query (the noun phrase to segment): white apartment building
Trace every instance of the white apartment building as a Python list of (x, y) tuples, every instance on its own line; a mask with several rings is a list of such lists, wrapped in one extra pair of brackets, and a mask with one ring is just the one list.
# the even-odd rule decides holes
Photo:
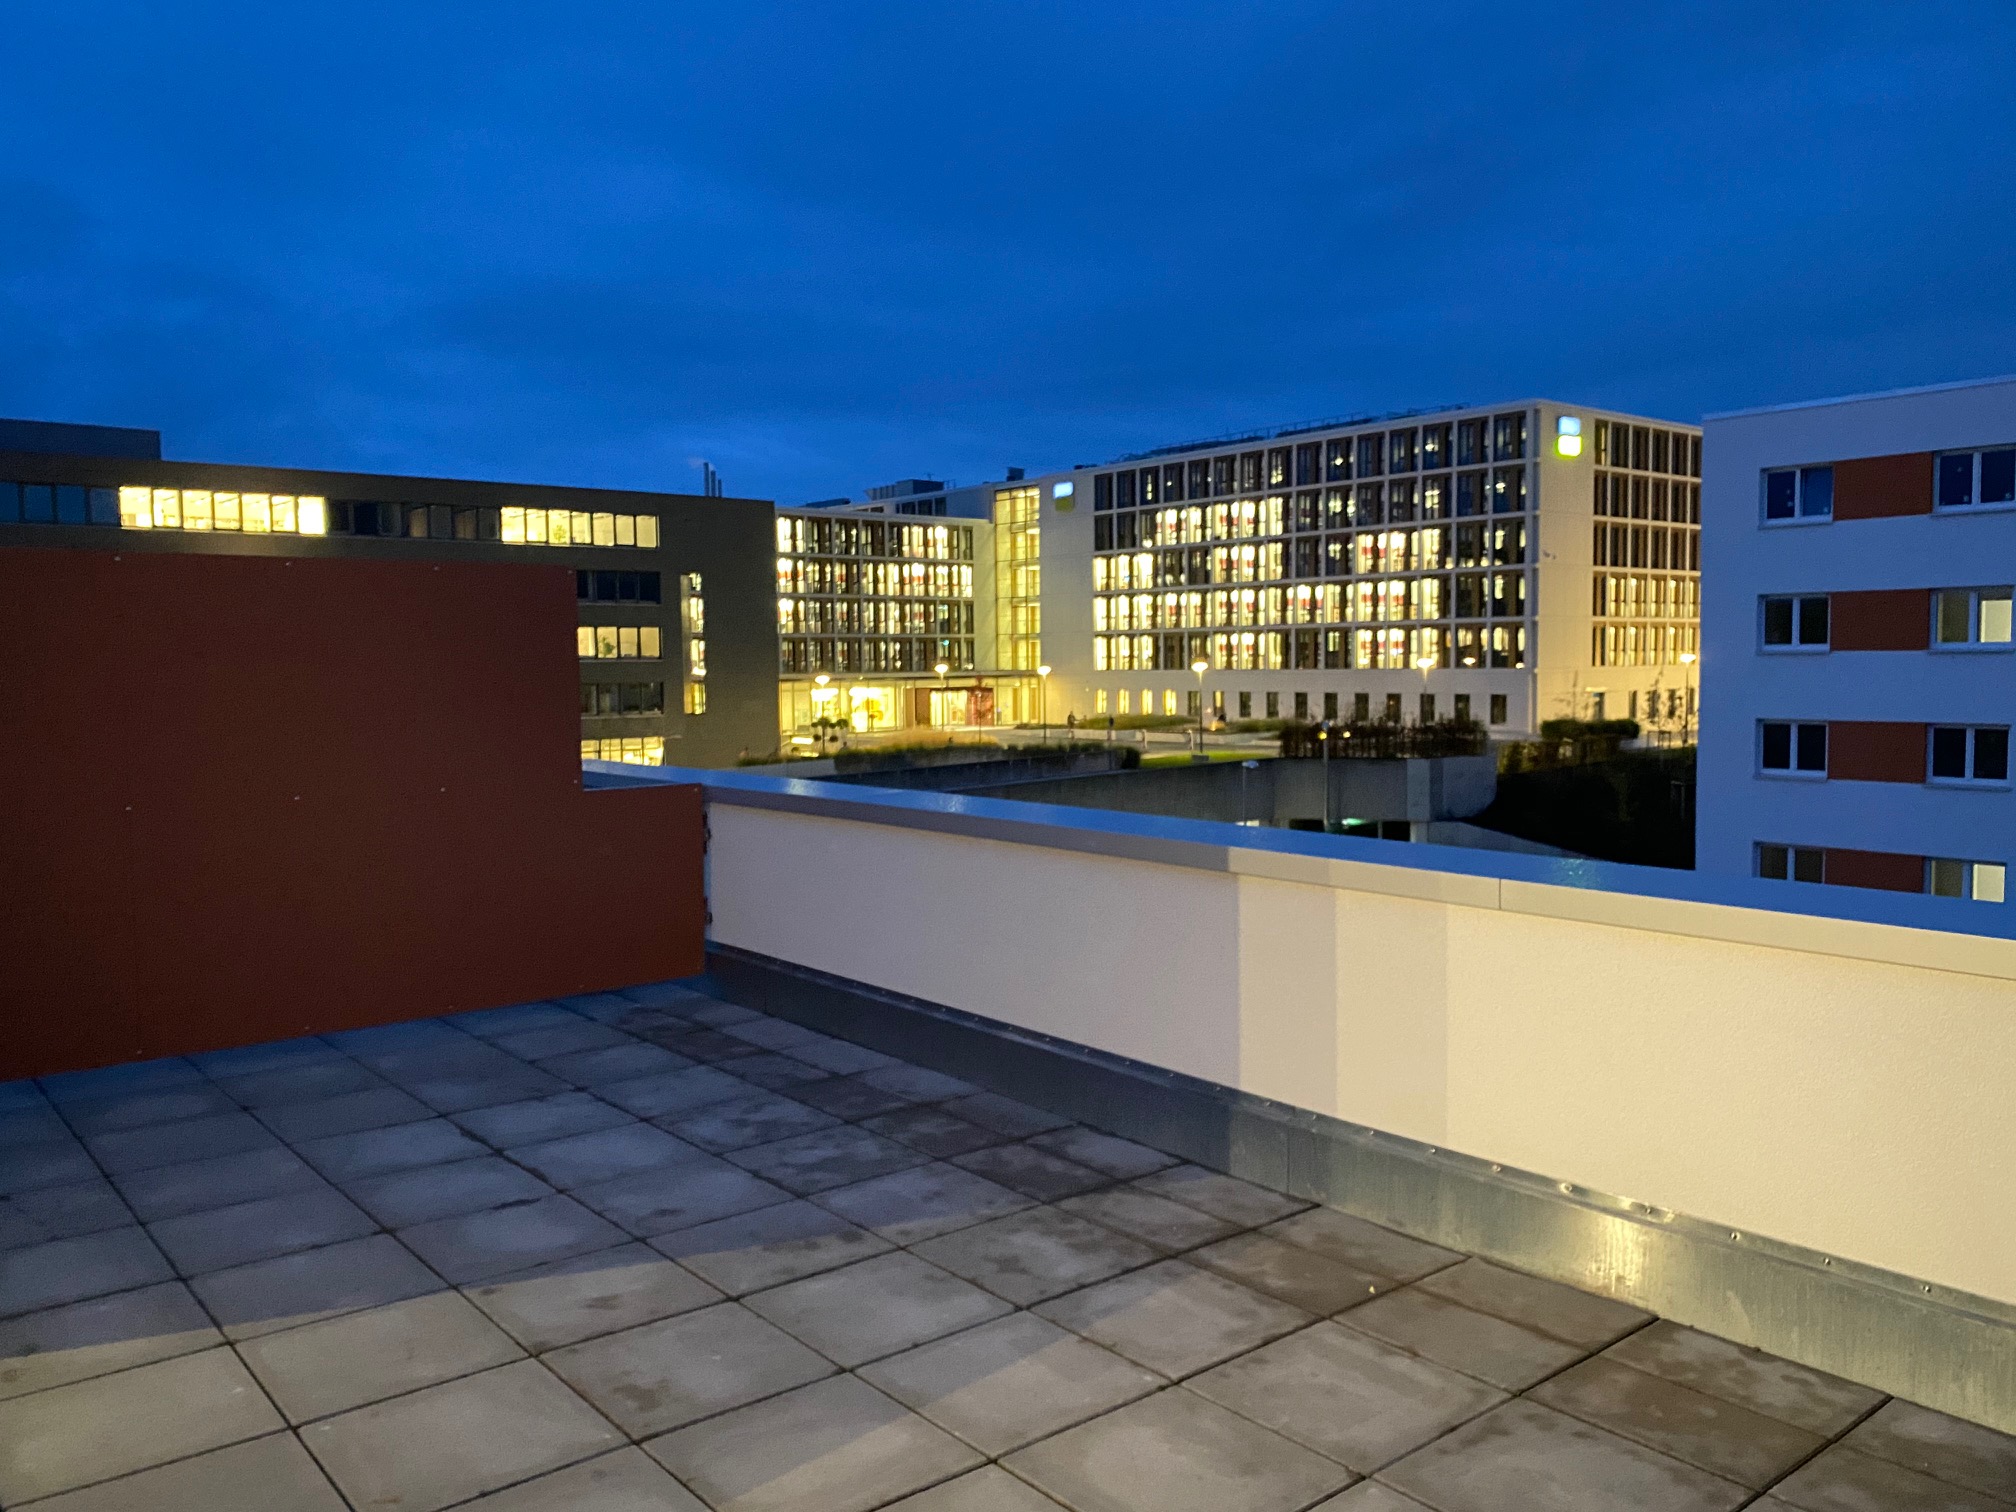
[(1813, 402), (1712, 417), (1707, 424), (1707, 553), (1697, 847), (1700, 870), (1954, 898), (1956, 908), (2003, 904), (2016, 836), (2008, 741), (2016, 700), (2010, 597), (2016, 577), (2016, 380), (2007, 378)]

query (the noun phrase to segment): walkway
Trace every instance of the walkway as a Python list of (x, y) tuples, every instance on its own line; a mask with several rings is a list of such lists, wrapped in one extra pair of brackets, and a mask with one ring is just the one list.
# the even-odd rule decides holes
[(2007, 1512), (2016, 1505), (2016, 1442), (1841, 1381), (1189, 1165), (903, 1062), (666, 986), (0, 1086), (0, 1505), (57, 1512), (619, 1512), (1421, 1512)]

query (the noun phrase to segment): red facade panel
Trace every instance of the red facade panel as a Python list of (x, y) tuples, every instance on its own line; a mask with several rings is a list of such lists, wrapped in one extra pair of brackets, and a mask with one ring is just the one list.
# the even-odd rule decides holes
[(1828, 779), (1922, 784), (1926, 779), (1927, 726), (1921, 723), (1860, 721), (1828, 724)]
[(1825, 881), (1830, 884), (1912, 893), (1923, 892), (1925, 888), (1925, 860), (1922, 856), (1848, 849), (1828, 848), (1825, 853)]
[(703, 969), (702, 816), (696, 788), (583, 792), (579, 780), (573, 576), (563, 568), (0, 549), (0, 678), (11, 712), (0, 724), (0, 874), (10, 879), (0, 927), (0, 1079), (194, 1051), (676, 977)]
[(1928, 588), (1839, 592), (1831, 595), (1830, 632), (1832, 650), (1841, 651), (1925, 650), (1930, 644), (1931, 595)]
[(1834, 463), (1834, 519), (1838, 520), (1931, 514), (1933, 506), (1933, 457), (1930, 452), (1854, 459)]

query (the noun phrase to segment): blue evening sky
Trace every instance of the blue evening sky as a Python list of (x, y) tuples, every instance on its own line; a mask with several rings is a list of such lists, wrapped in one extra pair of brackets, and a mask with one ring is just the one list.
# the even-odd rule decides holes
[(1996, 3), (1487, 4), (1135, 3), (626, 0), (258, 0), (14, 0), (0, 9), (0, 415), (159, 426), (172, 456), (696, 491), (703, 456), (735, 493), (800, 502), (915, 473), (972, 481), (1201, 436), (1335, 415), (1542, 394), (1671, 416), (2016, 370), (2016, 4)]

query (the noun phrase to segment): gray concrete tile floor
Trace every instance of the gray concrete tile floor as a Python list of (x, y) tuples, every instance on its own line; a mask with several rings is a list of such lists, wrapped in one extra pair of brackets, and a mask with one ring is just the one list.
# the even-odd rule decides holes
[(2016, 1441), (1689, 1329), (1251, 1185), (924, 1068), (670, 984), (0, 1085), (0, 1507), (56, 1512), (876, 1512), (1985, 1512), (2016, 1510)]

